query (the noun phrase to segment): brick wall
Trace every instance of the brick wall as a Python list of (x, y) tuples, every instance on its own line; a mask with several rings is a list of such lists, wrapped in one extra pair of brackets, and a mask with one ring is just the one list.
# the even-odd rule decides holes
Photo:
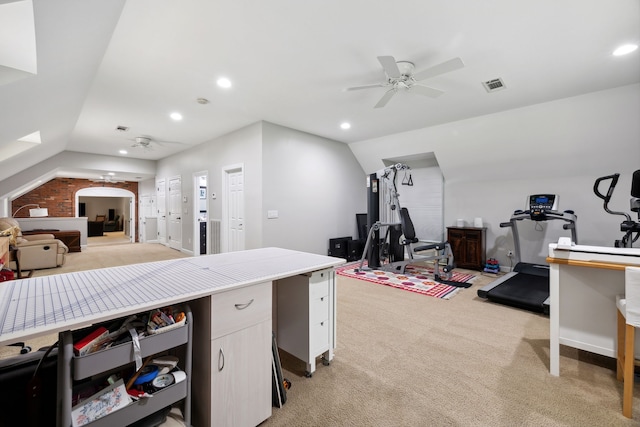
[[(96, 182), (86, 179), (64, 178), (55, 178), (12, 201), (11, 206), (11, 213), (15, 212), (18, 208), (28, 204), (37, 204), (42, 208), (47, 208), (50, 217), (76, 217), (75, 195), (77, 191), (84, 188), (95, 187), (100, 187), (121, 188), (132, 192), (138, 201), (138, 182), (132, 182), (108, 183)], [(24, 217), (29, 217), (29, 208), (24, 208), (14, 216), (17, 218)], [(136, 231), (138, 228), (138, 221), (136, 216)], [(137, 231), (135, 241), (138, 241)]]

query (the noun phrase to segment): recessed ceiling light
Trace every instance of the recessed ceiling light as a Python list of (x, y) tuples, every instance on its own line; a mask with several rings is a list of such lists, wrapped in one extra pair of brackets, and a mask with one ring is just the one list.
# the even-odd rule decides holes
[(340, 124), (341, 129), (346, 130), (350, 129), (351, 128), (351, 124), (347, 122), (344, 122)]
[(119, 150), (119, 153), (122, 154), (126, 154), (128, 153), (127, 150), (126, 150), (122, 149), (124, 150)]
[(616, 56), (620, 56), (628, 54), (638, 49), (638, 45), (634, 44), (627, 44), (619, 47), (614, 50), (613, 55)]
[(170, 116), (172, 119), (178, 121), (183, 119), (181, 118), (183, 118), (181, 114), (177, 112), (173, 112), (175, 113), (171, 113)]
[(226, 88), (230, 88), (232, 84), (230, 80), (229, 79), (225, 77), (222, 77), (217, 80), (217, 84), (219, 87)]

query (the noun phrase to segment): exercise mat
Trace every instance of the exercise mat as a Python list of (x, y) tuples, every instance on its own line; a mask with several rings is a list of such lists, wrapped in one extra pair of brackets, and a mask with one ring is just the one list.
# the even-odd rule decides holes
[[(461, 287), (440, 283), (433, 278), (433, 270), (427, 267), (416, 265), (408, 265), (405, 270), (405, 274), (400, 274), (382, 270), (368, 270), (356, 271), (359, 267), (359, 262), (336, 267), (336, 273), (340, 275), (385, 285), (421, 294), (443, 299), (450, 299), (460, 291)], [(469, 284), (476, 276), (464, 273), (454, 272), (450, 281)]]

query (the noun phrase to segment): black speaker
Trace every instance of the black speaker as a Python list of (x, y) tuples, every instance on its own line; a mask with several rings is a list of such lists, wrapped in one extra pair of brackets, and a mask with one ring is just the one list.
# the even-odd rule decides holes
[(84, 202), (80, 202), (82, 203), (79, 203), (79, 209), (78, 216), (81, 217), (86, 217), (86, 205)]
[(115, 219), (115, 209), (109, 209), (108, 212), (108, 220), (110, 221), (114, 221)]
[(347, 259), (348, 241), (352, 240), (351, 236), (346, 237), (334, 238), (329, 240), (329, 246), (328, 255), (334, 257)]

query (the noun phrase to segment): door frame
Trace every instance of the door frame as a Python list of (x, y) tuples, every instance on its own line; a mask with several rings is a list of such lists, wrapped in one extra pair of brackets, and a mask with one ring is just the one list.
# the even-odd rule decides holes
[(79, 210), (79, 197), (114, 197), (129, 198), (129, 207), (128, 218), (130, 229), (129, 238), (130, 244), (136, 241), (137, 232), (136, 228), (137, 218), (136, 208), (137, 206), (136, 195), (131, 191), (119, 188), (111, 187), (86, 187), (88, 188), (83, 188), (77, 191), (75, 195), (75, 211), (77, 217)]

